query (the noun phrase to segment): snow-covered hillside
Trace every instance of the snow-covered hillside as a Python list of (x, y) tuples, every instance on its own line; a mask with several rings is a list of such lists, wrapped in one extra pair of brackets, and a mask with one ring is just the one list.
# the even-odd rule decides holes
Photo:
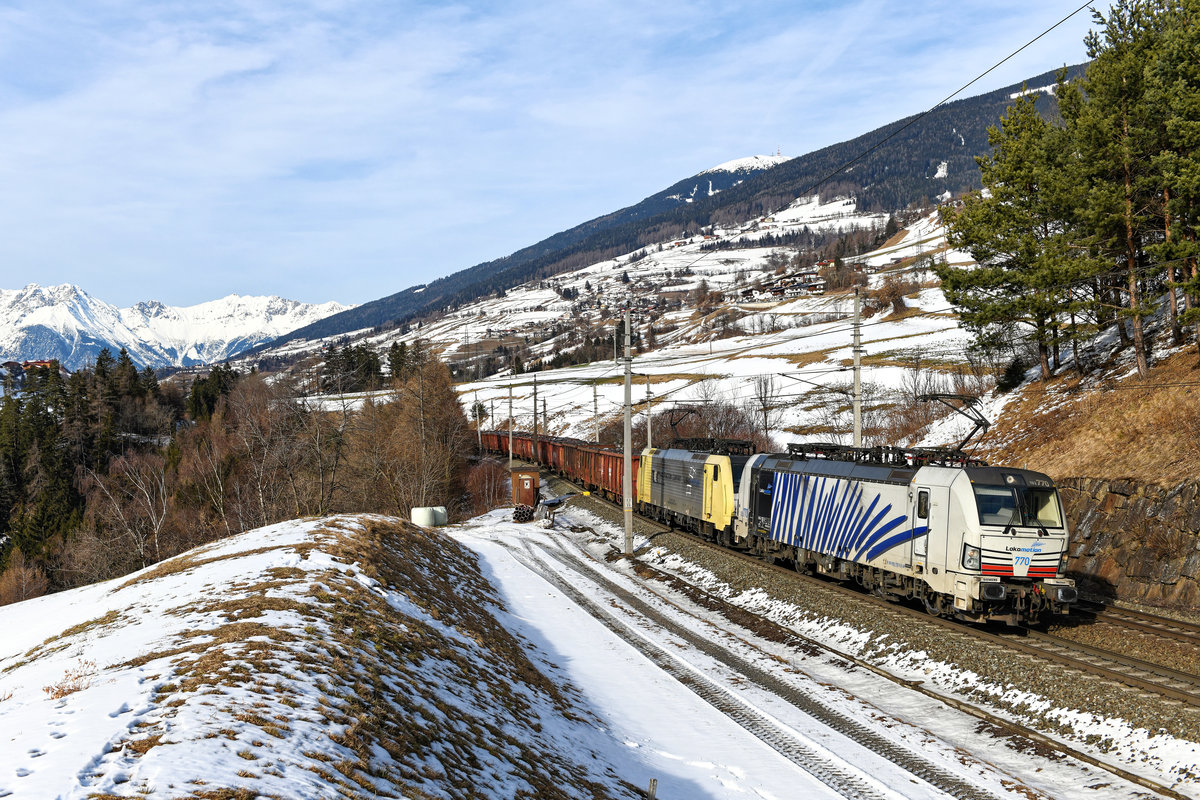
[[(858, 212), (852, 199), (822, 203), (808, 196), (767, 217), (656, 246), (513, 289), (504, 294), (461, 307), (402, 335), (395, 330), (360, 338), (383, 353), (393, 342), (419, 339), (470, 377), (472, 364), (504, 367), (512, 362), (496, 348), (526, 348), (526, 364), (579, 348), (586, 339), (610, 337), (624, 306), (633, 307), (635, 328), (645, 339), (653, 323), (657, 341), (634, 359), (636, 415), (644, 422), (649, 398), (656, 415), (676, 405), (726, 400), (744, 406), (756, 405), (756, 379), (769, 379), (771, 394), (768, 424), (778, 445), (818, 437), (848, 443), (849, 407), (844, 397), (851, 379), (853, 294), (804, 288), (812, 274), (778, 263), (793, 250), (754, 244), (806, 229), (828, 231), (883, 230), (887, 215)], [(902, 314), (890, 308), (864, 314), (863, 375), (869, 417), (902, 392), (954, 390), (968, 366), (965, 350), (969, 339), (929, 269), (931, 261), (967, 264), (969, 255), (949, 249), (936, 212), (910, 219), (901, 235), (877, 250), (844, 259), (863, 268), (870, 290), (891, 277), (911, 287)], [(621, 368), (611, 359), (538, 372), (539, 404), (545, 399), (550, 433), (587, 439), (622, 412)], [(510, 386), (517, 429), (533, 429), (533, 375), (512, 375), (503, 367), (498, 375), (460, 384), (465, 399), (477, 397), (493, 416), (491, 425), (506, 426)], [(723, 294), (722, 302), (704, 311), (698, 310), (693, 297), (702, 285)], [(937, 429), (942, 443), (961, 439), (966, 432), (953, 425)], [(317, 343), (289, 343), (291, 354), (311, 352)], [(737, 249), (710, 248), (737, 241)]]
[(757, 155), (728, 161), (701, 172), (692, 178), (676, 185), (676, 189), (683, 188), (690, 182), (691, 186), (684, 191), (666, 195), (667, 199), (690, 204), (699, 196), (711, 196), (741, 183), (747, 178), (770, 169), (790, 159), (781, 155)]
[(273, 296), (255, 297), (234, 295), (188, 307), (170, 307), (156, 301), (143, 302), (121, 309), (94, 297), (77, 286), (66, 284), (50, 287), (30, 284), (19, 290), (0, 290), (0, 361), (57, 360), (72, 371), (94, 359), (105, 346), (114, 352), (124, 347), (138, 366), (165, 367), (218, 362), (295, 329), (348, 308), (338, 303), (308, 304)]
[(766, 170), (785, 162), (792, 157), (778, 155), (757, 155), (728, 161), (700, 173), (702, 175), (719, 172), (754, 172)]
[[(768, 588), (734, 594), (715, 574), (640, 536), (636, 544), (643, 564), (707, 586), (708, 602), (641, 574), (628, 559), (609, 558), (622, 533), (590, 512), (570, 508), (556, 531), (511, 522), (511, 511), (503, 508), (441, 533), (382, 517), (350, 516), (280, 523), (202, 547), (128, 577), (0, 607), (0, 742), (4, 747), (0, 797), (72, 800), (95, 797), (427, 797), (491, 799), (641, 798), (653, 779), (663, 799), (879, 797), (900, 800), (944, 798), (932, 781), (977, 787), (975, 795), (994, 798), (1071, 797), (1111, 800), (1135, 796), (1139, 786), (963, 712), (964, 703), (1036, 720), (1067, 746), (1189, 793), (1196, 789), (1193, 743), (1116, 719), (1066, 708), (931, 657), (865, 625), (829, 619)], [(744, 626), (711, 601), (718, 597), (794, 631), (806, 641)]]
[[(757, 380), (766, 379), (770, 385), (768, 422), (777, 444), (818, 438), (849, 443), (853, 297), (850, 292), (811, 293), (791, 287), (780, 297), (755, 287), (756, 282), (790, 281), (768, 269), (774, 247), (703, 252), (703, 239), (664, 249), (634, 263), (601, 264), (558, 278), (565, 287), (582, 290), (588, 282), (605, 304), (579, 315), (551, 289), (524, 288), (498, 300), (472, 306), (416, 332), (452, 359), (467, 357), (482, 338), (509, 324), (519, 337), (559, 324), (563, 333), (536, 346), (547, 357), (569, 345), (571, 329), (591, 321), (614, 320), (627, 301), (637, 310), (633, 323), (643, 336), (652, 322), (660, 331), (655, 348), (634, 357), (636, 418), (645, 421), (648, 400), (657, 414), (677, 405), (725, 401), (750, 408), (759, 406)], [(865, 315), (862, 328), (863, 373), (868, 417), (918, 385), (925, 391), (954, 390), (958, 371), (968, 369), (966, 353), (969, 338), (927, 267), (932, 259), (969, 264), (969, 255), (947, 249), (944, 232), (933, 213), (912, 223), (899, 242), (851, 260), (870, 270), (869, 287), (877, 287), (890, 276), (913, 286), (902, 314), (886, 309)], [(537, 373), (539, 400), (547, 402), (549, 433), (586, 439), (622, 413), (622, 367), (610, 360)], [(493, 425), (507, 425), (507, 396), (512, 386), (517, 429), (532, 429), (532, 374), (494, 377), (460, 385), (465, 398), (477, 398), (495, 412)], [(760, 237), (764, 224), (780, 231), (799, 224), (850, 227), (871, 224), (862, 215), (801, 201), (757, 228), (729, 231), (727, 237)], [(664, 291), (692, 294), (702, 282), (726, 295), (726, 304), (704, 315), (686, 300), (680, 308), (647, 305)], [(939, 432), (962, 438), (955, 426)]]

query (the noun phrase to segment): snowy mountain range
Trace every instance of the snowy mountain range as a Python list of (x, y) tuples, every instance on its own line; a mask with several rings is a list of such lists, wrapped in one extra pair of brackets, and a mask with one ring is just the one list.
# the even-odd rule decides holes
[(361, 305), (287, 334), (286, 339), (315, 339), (338, 336), (410, 318), (451, 305), (460, 305), (521, 284), (533, 278), (548, 276), (585, 266), (605, 256), (596, 254), (638, 249), (640, 242), (676, 239), (681, 232), (672, 228), (654, 229), (650, 221), (676, 210), (709, 201), (789, 162), (789, 157), (778, 154), (750, 156), (727, 161), (682, 180), (637, 203), (583, 223), (513, 253)]
[(178, 367), (217, 362), (350, 307), (335, 302), (309, 304), (274, 296), (259, 297), (234, 295), (188, 307), (172, 307), (156, 301), (141, 302), (129, 308), (118, 308), (70, 284), (46, 287), (31, 283), (20, 290), (0, 290), (0, 361), (55, 359), (72, 371), (93, 360), (104, 347), (115, 353), (123, 346), (138, 367)]

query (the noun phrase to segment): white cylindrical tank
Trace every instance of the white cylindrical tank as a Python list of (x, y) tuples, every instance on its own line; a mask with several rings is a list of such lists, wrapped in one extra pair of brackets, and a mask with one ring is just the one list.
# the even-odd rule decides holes
[(410, 518), (413, 524), (424, 527), (433, 527), (446, 524), (447, 518), (446, 512), (444, 507), (415, 507), (411, 509)]

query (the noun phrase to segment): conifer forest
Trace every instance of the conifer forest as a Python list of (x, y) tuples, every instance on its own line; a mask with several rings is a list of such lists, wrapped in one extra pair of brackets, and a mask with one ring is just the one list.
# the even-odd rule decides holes
[(984, 189), (943, 208), (952, 244), (969, 252), (979, 266), (936, 268), (947, 298), (958, 307), (963, 323), (976, 333), (981, 344), (998, 344), (1014, 329), (1026, 334), (1037, 349), (1043, 381), (1068, 362), (1085, 372), (1090, 363), (1080, 346), (1108, 332), (1121, 348), (1132, 348), (1139, 376), (1147, 374), (1153, 355), (1147, 324), (1153, 315), (1165, 320), (1168, 346), (1181, 346), (1191, 334), (1200, 349), (1200, 243), (1200, 25), (1200, 1), (1164, 0), (1149, 3), (1124, 0), (1104, 14), (1095, 11), (1096, 26), (1085, 41), (1092, 59), (1081, 80), (1059, 80), (1057, 116), (1039, 115), (1034, 93), (1019, 98), (989, 135), (992, 153), (978, 159)]

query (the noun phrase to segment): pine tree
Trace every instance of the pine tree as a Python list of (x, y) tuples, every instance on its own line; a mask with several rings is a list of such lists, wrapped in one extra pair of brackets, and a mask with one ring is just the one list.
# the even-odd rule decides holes
[(1195, 325), (1197, 350), (1200, 354), (1200, 246), (1197, 235), (1200, 226), (1200, 59), (1195, 58), (1200, 49), (1200, 0), (1179, 0), (1167, 4), (1154, 57), (1146, 69), (1148, 103), (1162, 110), (1162, 147), (1152, 165), (1161, 178), (1163, 199), (1163, 241), (1146, 249), (1166, 266), (1172, 302), (1177, 286), (1184, 290), (1184, 307), (1172, 332), (1176, 343), (1179, 338), (1179, 325)]
[(405, 374), (407, 363), (407, 345), (403, 342), (393, 342), (389, 348), (387, 357), (388, 363), (389, 375), (394, 379), (402, 378)]
[(1092, 60), (1080, 85), (1069, 90), (1060, 104), (1083, 180), (1082, 220), (1091, 244), (1111, 268), (1123, 276), (1118, 289), (1126, 296), (1122, 316), (1129, 318), (1138, 374), (1148, 373), (1148, 345), (1142, 319), (1154, 310), (1143, 294), (1143, 284), (1152, 277), (1146, 268), (1146, 243), (1161, 226), (1158, 221), (1161, 186), (1152, 164), (1160, 142), (1161, 110), (1147, 103), (1145, 65), (1151, 59), (1156, 42), (1155, 28), (1161, 20), (1155, 13), (1159, 3), (1119, 0), (1106, 17), (1099, 12), (1092, 12), (1102, 32), (1090, 31), (1085, 41)]
[(140, 396), (141, 390), (138, 371), (126, 349), (121, 347), (113, 375), (117, 396), (123, 398)]
[(948, 300), (958, 306), (963, 323), (982, 337), (995, 326), (1026, 325), (1038, 350), (1043, 381), (1051, 376), (1051, 353), (1063, 312), (1079, 311), (1069, 287), (1088, 274), (1089, 264), (1071, 256), (1067, 183), (1063, 160), (1065, 131), (1049, 124), (1038, 112), (1034, 96), (1025, 95), (1010, 106), (999, 127), (988, 129), (992, 155), (978, 158), (985, 191), (966, 196), (962, 207), (944, 209), (951, 244), (969, 251), (979, 265), (968, 269), (943, 264), (935, 267)]

